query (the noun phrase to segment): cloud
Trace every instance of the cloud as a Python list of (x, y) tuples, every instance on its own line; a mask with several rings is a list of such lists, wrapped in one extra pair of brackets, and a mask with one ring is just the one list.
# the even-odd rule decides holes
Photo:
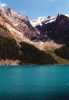
[(4, 3), (3, 3), (1, 4), (0, 5), (2, 7), (4, 7), (8, 5)]
[(2, 3), (0, 0), (0, 6), (2, 7), (6, 7), (8, 5), (6, 3)]

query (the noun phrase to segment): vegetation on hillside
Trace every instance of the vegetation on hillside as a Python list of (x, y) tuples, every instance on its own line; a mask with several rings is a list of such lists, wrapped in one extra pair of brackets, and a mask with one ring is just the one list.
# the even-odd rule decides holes
[(0, 60), (1, 62), (3, 58), (3, 63), (6, 59), (8, 64), (9, 64), (9, 60), (13, 60), (12, 61), (13, 64), (13, 61), (18, 60), (19, 60), (18, 64), (22, 64), (26, 63), (29, 64), (27, 63), (36, 64), (69, 64), (69, 47), (63, 47), (59, 49), (54, 50), (56, 49), (49, 49), (48, 47), (48, 51), (46, 47), (45, 49), (47, 50), (42, 51), (38, 49), (32, 45), (24, 42), (20, 43), (20, 46), (18, 46), (15, 40), (10, 38), (0, 37)]
[(16, 41), (13, 39), (4, 37), (0, 37), (0, 58), (3, 59), (17, 59), (18, 55), (18, 49), (19, 51)]
[[(9, 37), (8, 39), (8, 37), (4, 37), (4, 35), (2, 36), (1, 34), (0, 39), (0, 64), (3, 63), (10, 64), (14, 62), (16, 62), (18, 64), (29, 64), (27, 63), (36, 64), (69, 64), (69, 45), (67, 44), (59, 49), (48, 48), (44, 48), (44, 51), (42, 51), (38, 49), (33, 45), (29, 43), (23, 42), (22, 42), (18, 45), (15, 39)], [(1, 25), (0, 27), (0, 33), (4, 34), (3, 33), (3, 32), (6, 33), (9, 31), (7, 29), (2, 27)]]
[(58, 49), (53, 49), (51, 48), (47, 50), (47, 48), (43, 48), (46, 49), (44, 51), (48, 54), (50, 55), (56, 60), (57, 64), (69, 64), (69, 46), (64, 46)]

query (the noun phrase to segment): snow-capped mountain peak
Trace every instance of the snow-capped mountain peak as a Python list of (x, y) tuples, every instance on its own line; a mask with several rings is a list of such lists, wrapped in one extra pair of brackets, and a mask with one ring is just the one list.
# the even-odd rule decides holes
[[(50, 23), (56, 20), (57, 16), (47, 16), (49, 17), (42, 16), (44, 17), (39, 17), (36, 19), (34, 19), (30, 20), (31, 25), (34, 27), (38, 26), (39, 24), (40, 26), (44, 23), (45, 24)], [(62, 14), (65, 16), (69, 17), (69, 14)], [(60, 15), (61, 15), (61, 14), (60, 13)]]
[(30, 22), (34, 28), (36, 25), (42, 25), (42, 21), (46, 20), (47, 19), (44, 15), (44, 17), (39, 17), (36, 19), (30, 20)]
[(38, 17), (37, 19), (30, 20), (30, 22), (32, 25), (34, 27), (38, 25), (42, 25), (43, 23), (47, 23), (45, 24), (52, 22), (56, 20), (56, 17), (55, 16), (51, 17), (52, 16), (44, 17), (46, 16), (42, 17)]

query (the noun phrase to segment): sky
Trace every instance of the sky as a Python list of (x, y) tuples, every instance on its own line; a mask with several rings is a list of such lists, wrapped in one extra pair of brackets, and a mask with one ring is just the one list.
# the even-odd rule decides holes
[(0, 6), (2, 4), (3, 5), (7, 5), (13, 9), (14, 9), (19, 12), (25, 15), (30, 17), (31, 18), (36, 18), (42, 16), (55, 16), (59, 13), (65, 14), (64, 13), (68, 14), (69, 12), (69, 0), (0, 0)]

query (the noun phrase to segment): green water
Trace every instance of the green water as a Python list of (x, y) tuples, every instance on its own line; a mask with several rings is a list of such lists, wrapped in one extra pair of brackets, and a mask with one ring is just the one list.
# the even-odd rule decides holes
[[(69, 98), (68, 94), (69, 92), (69, 65), (57, 65), (51, 66), (53, 65), (46, 66), (30, 65), (25, 65), (21, 66), (15, 66), (17, 67), (10, 66), (6, 67), (2, 66), (0, 68), (0, 100), (3, 99), (10, 100), (14, 99), (12, 100), (58, 100), (58, 98), (63, 100), (69, 100), (68, 98)], [(63, 99), (66, 98), (68, 99)]]

